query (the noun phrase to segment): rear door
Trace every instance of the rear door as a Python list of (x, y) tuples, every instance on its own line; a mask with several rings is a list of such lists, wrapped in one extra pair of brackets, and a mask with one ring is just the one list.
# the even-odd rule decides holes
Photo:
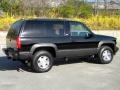
[(66, 57), (70, 55), (70, 52), (68, 51), (71, 47), (70, 48), (71, 42), (70, 35), (69, 26), (69, 22), (67, 21), (58, 21), (60, 20), (57, 21), (47, 22), (48, 31), (49, 29), (50, 33), (49, 34), (50, 36), (48, 40), (52, 42), (51, 43), (57, 44), (56, 45), (58, 49), (57, 53), (57, 57)]
[(65, 21), (51, 21), (53, 22), (50, 21), (45, 23), (47, 24), (47, 25), (49, 40), (51, 37), (52, 41), (51, 39), (50, 41), (56, 44), (59, 50), (69, 49), (68, 48), (69, 46), (68, 45), (70, 42), (70, 34), (68, 26), (68, 23)]

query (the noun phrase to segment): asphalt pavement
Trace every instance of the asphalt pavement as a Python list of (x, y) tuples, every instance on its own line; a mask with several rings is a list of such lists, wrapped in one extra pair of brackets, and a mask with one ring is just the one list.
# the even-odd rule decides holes
[[(89, 61), (89, 62), (83, 59), (72, 59), (68, 61), (64, 61), (62, 60), (55, 62), (55, 63), (53, 67), (49, 72), (43, 73), (35, 73), (30, 69), (25, 66), (18, 61), (13, 62), (13, 61), (7, 59), (3, 53), (4, 52), (0, 51), (0, 90), (120, 90), (120, 51), (116, 54), (112, 62), (113, 63), (103, 65), (99, 64), (93, 63), (93, 61)], [(120, 45), (118, 45), (119, 47), (120, 49)]]

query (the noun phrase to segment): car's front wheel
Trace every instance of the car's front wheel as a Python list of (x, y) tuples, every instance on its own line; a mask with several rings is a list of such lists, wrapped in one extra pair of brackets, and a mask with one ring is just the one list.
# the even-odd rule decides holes
[(98, 62), (102, 64), (106, 64), (110, 63), (113, 59), (113, 50), (108, 46), (102, 46), (98, 54)]
[(52, 67), (53, 65), (53, 59), (51, 54), (47, 51), (38, 51), (40, 52), (36, 52), (34, 55), (32, 64), (33, 68), (35, 71), (40, 73), (49, 71)]

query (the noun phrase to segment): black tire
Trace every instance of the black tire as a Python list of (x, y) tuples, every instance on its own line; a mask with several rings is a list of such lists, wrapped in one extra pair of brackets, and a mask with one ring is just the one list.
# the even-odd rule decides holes
[[(103, 64), (107, 64), (111, 63), (111, 62), (113, 59), (113, 50), (108, 46), (102, 46), (97, 56), (98, 63)], [(105, 54), (103, 53), (108, 52), (109, 52), (108, 56), (106, 57), (105, 58)], [(105, 61), (105, 59), (106, 59), (106, 60)], [(107, 59), (108, 59), (108, 60), (107, 61)]]
[[(40, 73), (49, 71), (52, 67), (53, 66), (53, 58), (52, 55), (48, 51), (40, 51), (35, 53), (33, 57), (33, 56), (32, 67), (34, 71)], [(40, 67), (38, 63), (41, 63), (41, 61), (39, 61), (39, 58), (47, 57), (47, 59), (46, 59), (49, 63), (47, 68), (42, 68), (43, 66)], [(48, 60), (47, 59), (48, 59)]]

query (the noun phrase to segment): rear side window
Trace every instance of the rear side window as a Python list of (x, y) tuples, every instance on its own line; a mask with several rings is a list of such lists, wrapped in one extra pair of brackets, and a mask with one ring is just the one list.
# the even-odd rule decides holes
[(22, 25), (22, 21), (18, 21), (14, 23), (13, 23), (10, 28), (7, 36), (13, 38), (11, 37), (15, 37), (18, 36)]
[[(25, 27), (24, 28), (24, 32), (21, 34), (29, 37), (34, 37), (45, 36), (47, 31), (46, 30), (45, 24), (42, 20), (42, 22), (38, 21), (26, 21)], [(27, 32), (27, 33), (26, 34), (26, 32)]]
[(39, 21), (35, 20), (37, 21), (26, 21), (25, 27), (24, 28), (24, 32), (22, 34), (23, 36), (34, 37), (50, 37), (63, 36), (64, 34), (64, 22), (61, 22), (57, 21), (59, 22), (55, 21), (41, 21), (37, 20)]

